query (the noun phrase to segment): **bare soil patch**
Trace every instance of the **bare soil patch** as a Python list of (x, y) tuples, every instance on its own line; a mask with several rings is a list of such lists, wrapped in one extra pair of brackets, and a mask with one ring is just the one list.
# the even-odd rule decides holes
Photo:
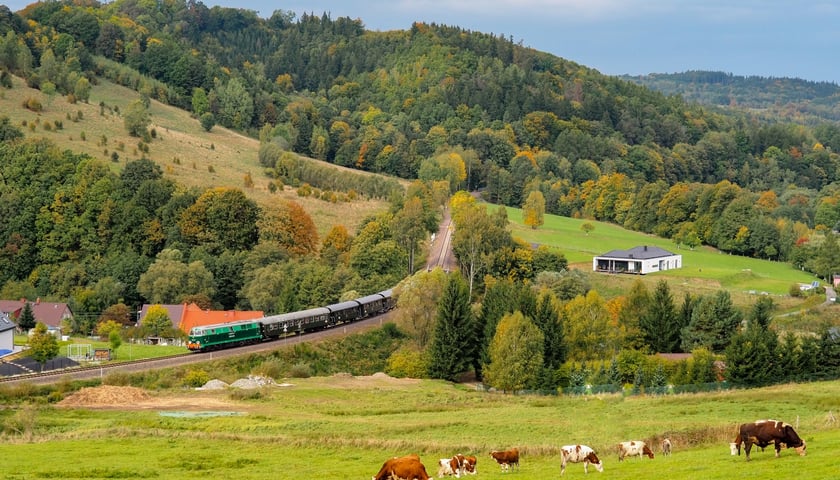
[(192, 392), (188, 395), (154, 395), (141, 388), (126, 386), (101, 385), (103, 386), (84, 388), (74, 393), (57, 403), (58, 407), (73, 408), (119, 409), (158, 410), (172, 409), (189, 410), (196, 410), (242, 408), (218, 393)]
[(368, 376), (356, 376), (346, 373), (339, 373), (329, 377), (327, 382), (329, 386), (339, 388), (379, 388), (392, 386), (399, 387), (419, 384), (420, 380), (412, 378), (396, 378), (382, 372), (378, 372)]

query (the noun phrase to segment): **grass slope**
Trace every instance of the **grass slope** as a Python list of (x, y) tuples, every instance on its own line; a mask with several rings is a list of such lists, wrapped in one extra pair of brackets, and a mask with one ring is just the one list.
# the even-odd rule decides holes
[[(207, 132), (185, 111), (152, 100), (150, 111), (153, 128), (157, 133), (146, 156), (160, 165), (166, 175), (182, 185), (206, 188), (221, 186), (239, 188), (264, 208), (270, 208), (281, 199), (293, 200), (301, 204), (313, 219), (322, 238), (335, 224), (343, 224), (353, 233), (363, 217), (386, 208), (386, 202), (357, 200), (351, 203), (333, 203), (299, 196), (289, 187), (272, 195), (268, 189), (269, 178), (265, 176), (258, 160), (259, 141), (219, 126)], [(111, 165), (114, 171), (120, 171), (126, 162), (140, 158), (144, 154), (138, 149), (139, 138), (129, 136), (119, 112), (124, 112), (130, 103), (140, 97), (138, 93), (105, 80), (93, 87), (89, 102), (72, 104), (59, 95), (49, 99), (38, 90), (28, 88), (21, 78), (13, 77), (14, 89), (0, 91), (0, 115), (8, 116), (12, 124), (19, 127), (27, 137), (44, 137), (56, 143), (60, 148), (87, 154)], [(24, 109), (23, 101), (28, 98), (38, 99), (44, 105), (41, 113)], [(255, 185), (246, 189), (244, 180), (249, 174)], [(120, 159), (113, 163), (111, 156), (115, 151)], [(60, 122), (64, 127), (56, 130), (55, 122)]]
[[(34, 434), (30, 439), (7, 431), (0, 443), (4, 478), (23, 480), (43, 478), (153, 478), (162, 480), (206, 477), (247, 479), (370, 478), (389, 457), (417, 452), (432, 475), (436, 474), (435, 460), (458, 452), (477, 455), (480, 478), (497, 479), (508, 478), (488, 457), (489, 450), (517, 446), (522, 453), (521, 472), (512, 475), (523, 480), (551, 478), (559, 475), (559, 446), (584, 442), (597, 449), (605, 465), (604, 477), (624, 479), (667, 477), (671, 479), (791, 478), (804, 475), (808, 479), (836, 478), (835, 452), (840, 445), (840, 428), (827, 421), (840, 405), (840, 382), (777, 386), (756, 390), (656, 397), (623, 397), (619, 395), (572, 397), (512, 396), (480, 392), (447, 382), (392, 379), (377, 377), (337, 377), (287, 380), (294, 385), (249, 394), (188, 391), (156, 394), (164, 404), (167, 396), (193, 397), (198, 412), (203, 401), (218, 410), (218, 398), (227, 399), (237, 416), (172, 418), (161, 416), (157, 409), (104, 409), (43, 407), (37, 410), (1, 410), (3, 425), (21, 424), (21, 419), (30, 418)], [(753, 451), (753, 462), (730, 456), (728, 447), (738, 423), (773, 417), (793, 424), (808, 444), (808, 456), (803, 458), (786, 449), (778, 460), (771, 451)], [(674, 456), (618, 462), (615, 445), (622, 440), (652, 440), (657, 444), (665, 434), (674, 441)], [(583, 479), (583, 466), (571, 464), (565, 476)]]
[[(724, 289), (748, 294), (765, 292), (778, 295), (786, 295), (793, 283), (811, 283), (814, 279), (814, 275), (794, 269), (791, 264), (725, 254), (713, 248), (703, 247), (694, 250), (678, 249), (670, 240), (628, 230), (614, 224), (550, 215), (545, 215), (545, 224), (537, 229), (524, 226), (521, 209), (508, 208), (508, 215), (511, 222), (513, 235), (535, 244), (542, 244), (559, 249), (574, 267), (591, 270), (593, 257), (615, 249), (627, 249), (641, 245), (657, 246), (683, 256), (683, 268), (647, 275), (654, 279), (665, 278), (674, 283), (687, 283), (695, 289)], [(583, 223), (591, 223), (596, 228), (587, 235), (580, 229)], [(640, 277), (624, 276), (633, 280)]]

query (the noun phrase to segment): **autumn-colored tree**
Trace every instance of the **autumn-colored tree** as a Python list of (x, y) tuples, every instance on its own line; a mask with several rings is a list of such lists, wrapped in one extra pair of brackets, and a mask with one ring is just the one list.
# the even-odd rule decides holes
[(108, 307), (103, 311), (99, 318), (99, 322), (112, 321), (120, 325), (126, 326), (132, 324), (132, 311), (127, 305), (120, 303)]
[(158, 336), (169, 329), (173, 327), (172, 322), (167, 311), (163, 306), (157, 304), (149, 307), (141, 325), (142, 329), (149, 335), (154, 336)]
[(544, 224), (545, 204), (545, 199), (542, 193), (538, 190), (533, 190), (528, 196), (523, 206), (523, 222), (527, 225), (534, 229)]
[(96, 329), (96, 334), (101, 337), (108, 338), (112, 331), (116, 331), (118, 334), (122, 328), (121, 324), (113, 320), (105, 320), (97, 324)]
[(450, 151), (441, 153), (425, 160), (421, 164), (418, 173), (418, 178), (424, 181), (437, 181), (444, 180), (449, 181), (450, 191), (455, 191), (467, 177), (464, 155), (475, 155), (475, 152), (465, 151), (460, 148)]
[(332, 227), (323, 240), (320, 253), (322, 258), (330, 264), (334, 265), (340, 261), (350, 249), (352, 245), (352, 238), (344, 225), (339, 224)]
[(59, 346), (56, 337), (48, 331), (48, 327), (44, 323), (38, 322), (35, 327), (34, 332), (29, 339), (30, 355), (33, 359), (40, 363), (42, 369), (45, 362), (49, 361), (57, 356), (59, 352)]
[(621, 331), (611, 324), (611, 319), (604, 299), (595, 290), (591, 290), (584, 296), (579, 296), (571, 300), (563, 308), (563, 324), (566, 328), (565, 336), (569, 350), (569, 358), (580, 361), (608, 358), (620, 351)]
[(277, 242), (291, 253), (295, 255), (302, 256), (316, 253), (319, 240), (316, 228), (311, 218), (301, 205), (293, 201), (282, 201), (275, 208), (271, 208), (264, 212), (263, 216), (258, 223), (261, 240)]

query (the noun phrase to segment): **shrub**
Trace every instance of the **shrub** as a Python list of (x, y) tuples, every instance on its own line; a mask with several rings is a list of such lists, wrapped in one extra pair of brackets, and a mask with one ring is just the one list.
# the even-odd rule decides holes
[(396, 351), (390, 355), (387, 361), (387, 366), (386, 373), (395, 377), (424, 378), (428, 370), (428, 359), (422, 352), (412, 349), (405, 348)]
[(249, 389), (245, 390), (241, 389), (232, 389), (230, 395), (231, 399), (240, 401), (245, 400), (257, 400), (263, 398), (264, 394), (260, 389)]
[(286, 366), (285, 362), (277, 358), (273, 359), (268, 359), (263, 362), (253, 369), (253, 373), (260, 376), (277, 379), (285, 376)]
[(38, 112), (42, 111), (42, 105), (38, 99), (31, 97), (27, 97), (23, 102), (23, 107), (29, 110), (34, 112)]
[(196, 388), (205, 385), (210, 379), (209, 374), (203, 370), (197, 369), (199, 370), (189, 370), (185, 376), (183, 380), (184, 386)]
[(289, 376), (293, 378), (309, 378), (311, 375), (311, 369), (308, 363), (298, 363), (291, 368), (289, 372)]

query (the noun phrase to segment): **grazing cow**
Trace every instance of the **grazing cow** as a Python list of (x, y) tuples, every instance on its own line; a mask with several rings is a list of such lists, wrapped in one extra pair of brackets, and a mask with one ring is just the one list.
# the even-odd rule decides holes
[(517, 447), (506, 451), (494, 451), (490, 452), (490, 456), (500, 465), (503, 472), (514, 468), (519, 469), (519, 453)]
[(439, 459), (438, 479), (448, 475), (452, 476), (453, 475), (457, 478), (464, 474), (476, 474), (476, 465), (477, 459), (473, 456), (465, 456), (461, 454), (457, 454), (451, 458)]
[(590, 463), (594, 465), (599, 472), (603, 472), (603, 465), (592, 448), (584, 445), (570, 445), (561, 447), (561, 454), (562, 458), (561, 467), (561, 476), (565, 473), (567, 463), (584, 463), (584, 469), (585, 473), (588, 473), (588, 466)]
[(670, 456), (672, 451), (672, 444), (669, 438), (664, 438), (662, 442), (662, 452), (664, 456)]
[(618, 444), (618, 454), (619, 452), (618, 460), (622, 462), (626, 456), (637, 456), (641, 459), (643, 455), (647, 455), (650, 459), (654, 459), (654, 454), (644, 441), (626, 441)]
[(735, 440), (730, 446), (734, 453), (740, 455), (740, 444), (744, 442), (744, 449), (746, 453), (746, 460), (750, 461), (750, 452), (752, 445), (756, 445), (763, 449), (772, 442), (775, 447), (775, 456), (779, 458), (781, 447), (783, 444), (788, 448), (794, 448), (800, 456), (806, 456), (806, 444), (798, 435), (795, 431), (792, 426), (783, 422), (774, 420), (761, 420), (751, 423), (746, 423), (739, 426), (738, 434)]
[(420, 461), (419, 456), (415, 454), (411, 454), (403, 457), (396, 457), (386, 460), (379, 472), (371, 480), (429, 480), (430, 478), (427, 473), (425, 467)]

